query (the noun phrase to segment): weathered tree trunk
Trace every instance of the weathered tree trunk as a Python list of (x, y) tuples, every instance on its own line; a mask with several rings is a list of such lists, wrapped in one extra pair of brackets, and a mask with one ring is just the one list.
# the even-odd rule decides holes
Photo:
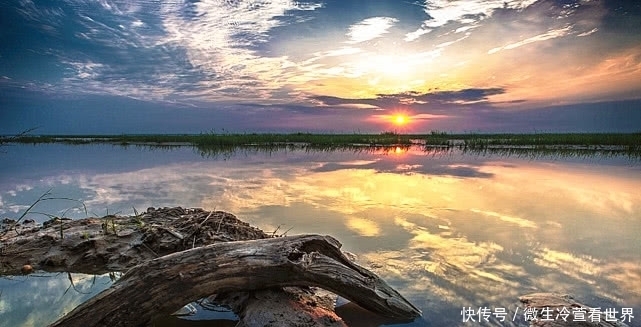
[[(159, 315), (168, 314), (192, 301), (216, 293), (215, 302), (229, 306), (242, 318), (238, 326), (344, 326), (344, 322), (333, 312), (333, 301), (313, 291), (298, 287), (281, 288), (287, 285), (316, 285), (342, 295), (373, 311), (405, 320), (421, 313), (374, 274), (354, 264), (343, 255), (338, 240), (324, 236), (304, 236), (276, 238), (250, 226), (225, 212), (209, 212), (199, 209), (166, 208), (150, 209), (145, 213), (132, 217), (111, 216), (78, 220), (53, 219), (41, 227), (29, 222), (18, 224), (10, 221), (0, 222), (0, 275), (19, 274), (25, 264), (37, 270), (78, 272), (95, 274), (132, 269), (112, 287), (56, 322), (54, 326), (79, 326), (146, 325)], [(255, 242), (227, 242), (227, 241), (263, 239)]]
[[(536, 309), (536, 319), (530, 320), (530, 326), (535, 327), (629, 327), (625, 323), (618, 321), (609, 321), (613, 317), (606, 317), (605, 314), (600, 314), (597, 321), (590, 318), (590, 307), (575, 301), (571, 296), (552, 293), (534, 293), (522, 296), (518, 299), (527, 306), (526, 308)], [(582, 316), (580, 319), (572, 312), (575, 310), (583, 312)]]
[(158, 314), (175, 312), (185, 304), (215, 293), (260, 289), (283, 286), (318, 286), (333, 292), (357, 303), (363, 307), (386, 316), (412, 319), (420, 315), (420, 311), (374, 274), (348, 260), (339, 249), (340, 243), (328, 236), (302, 235), (251, 241), (228, 242), (191, 249), (152, 260), (133, 268), (111, 287), (78, 307), (51, 326), (115, 326), (119, 325), (140, 326), (149, 325)]

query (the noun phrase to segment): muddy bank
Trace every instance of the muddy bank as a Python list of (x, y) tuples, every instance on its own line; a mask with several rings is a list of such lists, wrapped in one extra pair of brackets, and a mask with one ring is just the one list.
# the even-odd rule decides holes
[(111, 215), (99, 218), (90, 218), (75, 220), (55, 218), (40, 225), (30, 220), (19, 222), (5, 218), (0, 223), (0, 275), (20, 275), (23, 265), (31, 265), (34, 270), (59, 271), (93, 274), (101, 274), (114, 271), (123, 272), (134, 266), (149, 260), (172, 253), (219, 242), (251, 240), (273, 237), (240, 220), (232, 214), (221, 211), (206, 211), (202, 209), (174, 208), (149, 208), (146, 212), (133, 216), (121, 216)]

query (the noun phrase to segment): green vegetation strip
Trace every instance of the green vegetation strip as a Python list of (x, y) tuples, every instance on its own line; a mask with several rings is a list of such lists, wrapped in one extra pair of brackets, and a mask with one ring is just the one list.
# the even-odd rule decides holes
[[(456, 139), (464, 141), (468, 145), (472, 145), (476, 144), (483, 145), (512, 145), (525, 146), (548, 145), (564, 145), (587, 146), (637, 146), (641, 145), (641, 133), (551, 133), (529, 134), (454, 134), (452, 135), (435, 133), (437, 134), (426, 136), (428, 140), (449, 140)], [(423, 136), (418, 137), (423, 139)]]
[(409, 136), (393, 133), (369, 134), (327, 134), (294, 133), (290, 134), (192, 134), (170, 135), (60, 135), (22, 136), (14, 139), (13, 142), (22, 143), (65, 143), (78, 144), (101, 143), (132, 144), (168, 144), (183, 143), (198, 146), (222, 146), (220, 147), (251, 145), (269, 145), (303, 143), (314, 145), (351, 145), (355, 144), (372, 145), (396, 145), (401, 144), (410, 145), (411, 141)]
[(433, 132), (429, 134), (400, 134), (392, 132), (387, 132), (379, 134), (317, 134), (307, 133), (273, 134), (267, 133), (259, 134), (255, 133), (239, 134), (182, 134), (178, 135), (164, 134), (140, 135), (42, 135), (38, 136), (24, 135), (16, 137), (6, 137), (0, 138), (1, 143), (11, 142), (20, 143), (56, 143), (79, 144), (105, 143), (126, 145), (131, 144), (165, 145), (176, 144), (186, 144), (201, 147), (227, 147), (253, 145), (277, 145), (302, 143), (314, 146), (362, 145), (379, 146), (409, 145), (417, 142), (437, 146), (455, 146), (469, 148), (524, 146), (536, 147), (557, 146), (573, 146), (588, 147), (611, 146), (621, 147), (633, 151), (641, 151), (641, 133), (549, 133), (527, 134), (449, 134), (441, 132)]

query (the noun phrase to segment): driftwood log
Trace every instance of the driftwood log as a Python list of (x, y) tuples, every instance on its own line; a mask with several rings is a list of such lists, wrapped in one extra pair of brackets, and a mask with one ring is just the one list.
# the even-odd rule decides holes
[(319, 286), (351, 300), (372, 311), (388, 316), (404, 318), (412, 318), (420, 315), (420, 311), (374, 274), (347, 260), (339, 250), (339, 243), (329, 236), (302, 235), (250, 241), (226, 242), (192, 249), (158, 258), (132, 268), (115, 285), (81, 305), (51, 326), (115, 326), (127, 321), (127, 325), (149, 325), (157, 313), (170, 313), (179, 309), (185, 304), (215, 293), (260, 289), (283, 286)]
[(351, 262), (340, 250), (340, 242), (328, 236), (308, 235), (285, 237), (273, 237), (238, 220), (232, 215), (222, 212), (207, 212), (200, 209), (167, 208), (158, 210), (151, 208), (146, 213), (133, 217), (112, 216), (69, 221), (56, 218), (41, 227), (26, 223), (6, 222), (0, 234), (0, 271), (4, 274), (17, 274), (26, 264), (40, 270), (92, 273), (130, 270), (111, 287), (67, 314), (51, 326), (149, 326), (157, 316), (176, 311), (188, 302), (215, 294), (215, 300), (232, 308), (241, 318), (239, 325), (243, 326), (345, 326), (333, 310), (333, 302), (309, 289), (297, 287), (283, 289), (283, 286), (317, 286), (343, 296), (374, 312), (405, 321), (421, 315), (420, 311), (373, 273)]

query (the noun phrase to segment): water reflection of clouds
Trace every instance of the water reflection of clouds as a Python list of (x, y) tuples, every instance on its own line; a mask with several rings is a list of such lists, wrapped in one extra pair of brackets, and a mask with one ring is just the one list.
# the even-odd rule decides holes
[(219, 189), (214, 186), (224, 186), (231, 183), (231, 178), (218, 176), (209, 172), (208, 166), (185, 164), (183, 165), (170, 165), (144, 169), (128, 172), (91, 175), (82, 175), (77, 178), (79, 188), (89, 190), (92, 194), (84, 201), (89, 207), (100, 208), (110, 208), (114, 210), (127, 210), (134, 206), (141, 210), (151, 206), (170, 206), (174, 205), (191, 206), (200, 206), (203, 198), (216, 194)]
[(0, 320), (0, 327), (12, 327), (17, 326), (28, 327), (45, 326), (51, 323), (63, 314), (70, 311), (78, 305), (111, 285), (110, 279), (106, 276), (94, 276), (78, 274), (71, 274), (75, 288), (71, 284), (67, 274), (60, 273), (48, 274), (38, 274), (0, 279), (0, 288), (2, 292), (0, 298), (0, 312), (3, 316)]
[(412, 173), (423, 174), (433, 176), (438, 176), (471, 177), (490, 178), (494, 175), (482, 171), (477, 167), (473, 165), (453, 164), (437, 161), (427, 165), (415, 163), (399, 163), (394, 160), (377, 160), (375, 161), (365, 162), (356, 166), (350, 163), (326, 163), (314, 169), (315, 172), (331, 172), (341, 170), (348, 170), (356, 168), (361, 169), (371, 169), (378, 172), (399, 173)]
[[(592, 285), (599, 288), (601, 295), (613, 301), (624, 303), (629, 306), (641, 306), (641, 266), (636, 262), (623, 261), (619, 259), (614, 259), (609, 262), (602, 259), (596, 259), (587, 255), (577, 255), (566, 252), (544, 248), (534, 252), (533, 262), (538, 266), (548, 268), (556, 274), (568, 276), (570, 280), (578, 280), (588, 285)], [(601, 285), (597, 285), (597, 278), (602, 277)], [(633, 296), (624, 294), (628, 292), (632, 293)], [(539, 280), (536, 282), (550, 283)], [(547, 274), (545, 278), (551, 278)], [(572, 292), (571, 288), (566, 292)]]
[[(624, 305), (641, 305), (641, 258), (637, 251), (641, 226), (641, 195), (638, 191), (641, 178), (631, 167), (609, 166), (607, 173), (598, 166), (516, 160), (494, 161), (489, 158), (444, 158), (421, 156), (410, 151), (402, 156), (342, 153), (322, 155), (294, 153), (251, 156), (220, 161), (173, 163), (110, 173), (64, 175), (50, 181), (56, 189), (63, 184), (77, 188), (93, 211), (108, 207), (110, 212), (150, 206), (193, 206), (230, 211), (268, 231), (283, 225), (281, 232), (294, 225), (292, 233), (309, 232), (330, 233), (345, 243), (347, 249), (358, 253), (362, 262), (371, 263), (384, 276), (430, 312), (445, 312), (456, 306), (492, 305), (503, 306), (514, 304), (519, 295), (533, 291), (557, 291), (597, 297)], [(435, 297), (443, 300), (431, 302), (425, 299)], [(6, 194), (2, 194), (5, 205), (9, 205)]]
[(523, 228), (531, 228), (536, 229), (538, 226), (532, 221), (518, 217), (497, 213), (498, 212), (480, 210), (473, 207), (470, 211), (476, 213), (482, 214), (486, 216), (491, 217), (497, 218), (501, 221), (516, 225), (517, 226)]
[(346, 227), (360, 235), (368, 237), (377, 236), (381, 235), (381, 229), (379, 225), (375, 222), (369, 219), (361, 218), (360, 217), (348, 216), (346, 222)]
[[(479, 285), (490, 286), (499, 283), (516, 290), (519, 283), (515, 280), (511, 280), (506, 271), (520, 278), (525, 275), (522, 268), (500, 261), (496, 255), (504, 250), (501, 246), (493, 242), (471, 242), (463, 236), (457, 236), (437, 231), (432, 231), (422, 226), (397, 218), (397, 223), (405, 228), (413, 236), (408, 245), (409, 253), (404, 254), (412, 259), (414, 263), (429, 273), (426, 277), (434, 277), (453, 285), (472, 291), (479, 295)], [(482, 294), (486, 300), (491, 295), (492, 291), (488, 291)], [(370, 260), (376, 260), (376, 254), (370, 254)], [(419, 291), (426, 285), (416, 285)]]

